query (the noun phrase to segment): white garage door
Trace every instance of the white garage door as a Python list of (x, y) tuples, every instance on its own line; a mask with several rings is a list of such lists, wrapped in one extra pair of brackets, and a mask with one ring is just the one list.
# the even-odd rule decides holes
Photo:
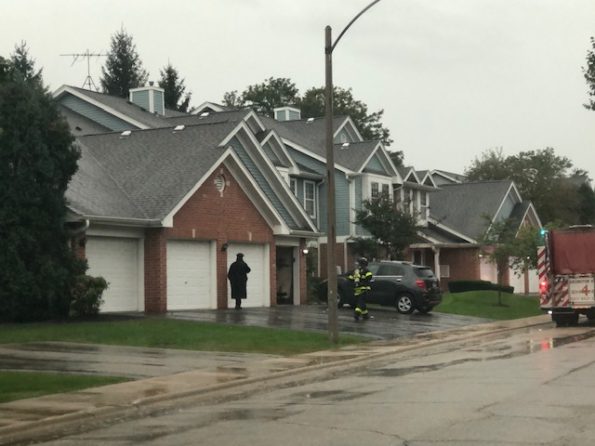
[[(243, 300), (242, 307), (266, 307), (270, 306), (270, 273), (268, 267), (268, 250), (266, 246), (261, 244), (229, 244), (227, 249), (228, 267), (236, 260), (236, 255), (240, 252), (244, 254), (244, 260), (252, 270), (248, 275), (247, 290), (247, 299)], [(231, 299), (231, 288), (228, 281), (228, 307), (233, 308), (236, 302)]]
[(140, 278), (139, 239), (110, 237), (88, 236), (86, 246), (86, 254), (89, 265), (89, 274), (93, 276), (103, 276), (109, 284), (103, 295), (104, 302), (100, 312), (144, 311), (144, 301), (140, 294)]
[(210, 243), (193, 241), (167, 241), (167, 310), (207, 309), (216, 308), (216, 292), (214, 274), (215, 270), (210, 248)]

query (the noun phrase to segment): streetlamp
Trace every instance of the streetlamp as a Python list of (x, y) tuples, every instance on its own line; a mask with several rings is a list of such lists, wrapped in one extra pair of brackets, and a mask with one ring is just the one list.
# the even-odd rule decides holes
[(332, 52), (344, 34), (357, 19), (380, 0), (374, 0), (352, 19), (339, 35), (333, 44), (332, 39), (332, 30), (330, 26), (325, 27), (325, 112), (326, 134), (327, 180), (328, 191), (327, 196), (327, 287), (328, 293), (327, 297), (329, 338), (332, 343), (338, 343), (337, 304), (337, 282), (336, 259), (336, 230), (335, 197), (334, 161), (333, 142), (333, 130), (332, 126), (333, 116), (333, 91), (332, 68)]

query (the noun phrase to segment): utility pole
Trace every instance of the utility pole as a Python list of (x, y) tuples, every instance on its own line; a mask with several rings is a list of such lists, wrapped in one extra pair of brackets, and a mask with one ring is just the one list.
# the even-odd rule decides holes
[(336, 242), (335, 186), (334, 166), (333, 129), (332, 123), (333, 119), (333, 86), (332, 63), (332, 54), (337, 44), (344, 34), (357, 19), (380, 0), (374, 0), (354, 17), (342, 31), (334, 43), (332, 41), (332, 28), (326, 25), (325, 33), (325, 111), (327, 178), (327, 185), (328, 189), (327, 198), (327, 286), (328, 293), (327, 298), (329, 339), (334, 344), (338, 344), (337, 297)]
[(79, 60), (79, 58), (87, 58), (87, 76), (81, 88), (85, 88), (85, 86), (88, 86), (88, 89), (98, 91), (97, 87), (93, 81), (90, 72), (90, 61), (91, 57), (103, 57), (108, 56), (108, 54), (96, 53), (90, 53), (88, 49), (83, 53), (78, 53), (62, 54), (59, 56), (66, 56), (73, 57), (73, 61), (71, 66)]

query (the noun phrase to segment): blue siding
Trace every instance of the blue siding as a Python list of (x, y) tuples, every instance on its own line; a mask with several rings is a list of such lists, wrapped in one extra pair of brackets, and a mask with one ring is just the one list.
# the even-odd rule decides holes
[(261, 171), (254, 163), (242, 145), (235, 139), (234, 139), (231, 145), (236, 153), (261, 189), (289, 227), (293, 229), (299, 229), (298, 225), (294, 220), (268, 182), (263, 175)]
[(140, 91), (132, 92), (131, 102), (146, 110), (150, 110), (149, 95), (149, 91), (147, 90), (142, 90)]
[(267, 156), (271, 161), (274, 164), (280, 164), (280, 160), (279, 159), (274, 152), (269, 142), (262, 148)]
[(334, 143), (355, 142), (350, 136), (348, 132), (344, 129), (342, 129), (336, 136), (334, 140)]
[(386, 175), (390, 175), (384, 167), (380, 161), (378, 157), (378, 154), (375, 154), (370, 160), (364, 169), (365, 171), (374, 172), (381, 172)]
[(64, 106), (81, 115), (113, 131), (120, 131), (130, 129), (136, 129), (137, 127), (118, 118), (93, 105), (79, 99), (71, 95), (66, 95), (59, 100)]
[(160, 91), (154, 91), (153, 93), (154, 107), (154, 111), (160, 114), (160, 115), (164, 115), (165, 114), (164, 93)]
[[(336, 221), (336, 236), (348, 236), (350, 223), (349, 217), (350, 213), (349, 201), (349, 183), (346, 177), (342, 172), (335, 170), (335, 199)], [(305, 155), (293, 149), (288, 148), (291, 157), (298, 163), (326, 177), (326, 164)], [(327, 232), (327, 205), (328, 195), (326, 182), (323, 182), (319, 190), (318, 216), (319, 228), (322, 232)]]
[(501, 221), (510, 217), (511, 214), (516, 203), (513, 200), (511, 194), (509, 194), (505, 199), (499, 214), (496, 217), (496, 221)]

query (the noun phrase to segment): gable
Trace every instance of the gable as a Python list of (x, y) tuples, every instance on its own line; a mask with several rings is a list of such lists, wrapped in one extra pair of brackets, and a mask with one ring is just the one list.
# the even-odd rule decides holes
[(373, 155), (363, 169), (365, 172), (381, 174), (391, 176), (391, 173), (387, 171), (387, 170), (383, 164), (380, 160), (377, 153)]
[(119, 118), (113, 114), (109, 113), (103, 109), (82, 100), (69, 94), (66, 94), (61, 97), (59, 101), (62, 106), (112, 131), (121, 131), (133, 128), (134, 129), (138, 129), (142, 127), (131, 125), (131, 123)]

